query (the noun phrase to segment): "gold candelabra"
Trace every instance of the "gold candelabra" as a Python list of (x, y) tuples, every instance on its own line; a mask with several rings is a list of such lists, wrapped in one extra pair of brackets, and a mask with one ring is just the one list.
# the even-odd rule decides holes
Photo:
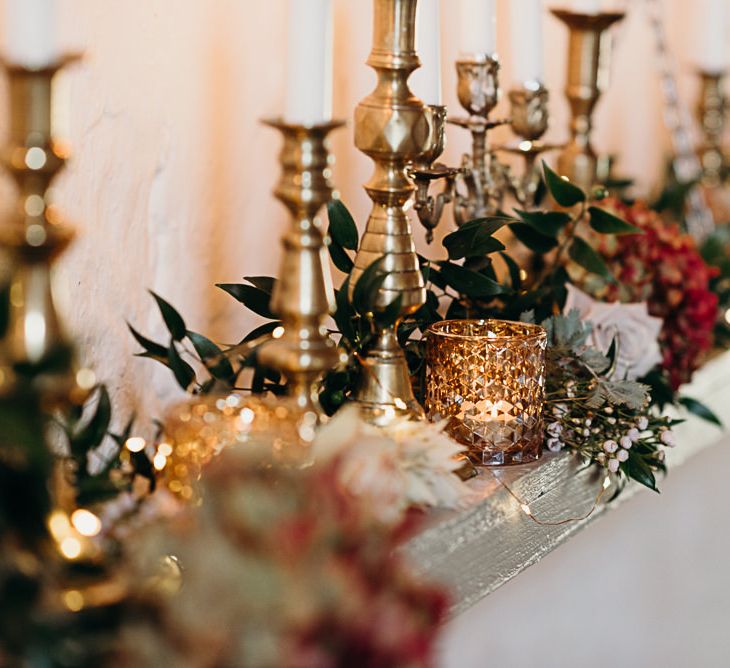
[[(355, 145), (374, 161), (374, 174), (365, 187), (374, 204), (356, 258), (350, 281), (351, 292), (367, 267), (378, 261), (387, 276), (378, 293), (373, 307), (377, 310), (384, 309), (396, 300), (400, 300), (400, 317), (413, 313), (425, 302), (426, 294), (407, 214), (415, 188), (408, 174), (409, 167), (430, 150), (434, 135), (426, 106), (409, 90), (408, 77), (421, 65), (415, 50), (415, 20), (417, 0), (374, 0), (374, 20), (373, 45), (367, 64), (377, 72), (376, 89), (358, 105), (355, 114)], [(405, 357), (396, 337), (397, 325), (376, 326), (374, 342), (363, 361), (362, 381), (356, 397), (367, 418), (376, 423), (387, 423), (397, 416), (424, 418), (423, 410), (415, 400)]]
[(699, 150), (699, 155), (702, 167), (704, 183), (712, 188), (718, 186), (723, 182), (728, 165), (722, 144), (725, 127), (727, 110), (727, 101), (722, 88), (725, 72), (716, 72), (700, 71), (701, 83), (701, 91), (697, 109), (697, 115), (704, 134), (704, 141)]
[[(502, 208), (505, 198), (509, 195), (523, 207), (532, 208), (541, 178), (536, 162), (539, 154), (559, 147), (539, 141), (548, 128), (548, 91), (539, 82), (527, 82), (521, 87), (509, 91), (511, 114), (509, 119), (493, 120), (490, 116), (500, 100), (499, 63), (496, 57), (485, 54), (477, 57), (460, 60), (456, 64), (458, 79), (458, 96), (460, 102), (469, 115), (465, 118), (450, 118), (448, 122), (468, 130), (472, 136), (472, 149), (470, 154), (464, 155), (460, 169), (450, 168), (435, 162), (442, 152), (445, 141), (443, 137), (446, 115), (444, 107), (430, 107), (429, 114), (435, 149), (422, 156), (411, 171), (417, 187), (415, 206), (420, 221), (427, 231), (427, 241), (431, 241), (446, 205), (454, 200), (454, 216), (457, 226), (470, 220), (494, 215)], [(496, 147), (489, 142), (489, 130), (508, 123), (519, 141), (515, 144)], [(523, 159), (524, 165), (522, 176), (514, 174), (511, 167), (498, 159), (499, 152), (518, 155)], [(429, 194), (430, 183), (439, 179), (446, 179), (446, 185), (436, 198)]]
[(62, 223), (57, 212), (49, 202), (48, 193), (52, 181), (64, 165), (66, 153), (52, 136), (52, 82), (58, 71), (77, 58), (70, 56), (53, 65), (39, 69), (30, 69), (12, 64), (5, 64), (9, 82), (10, 124), (10, 143), (3, 156), (5, 166), (16, 182), (18, 189), (17, 205), (10, 219), (0, 230), (0, 245), (11, 261), (8, 322), (0, 354), (0, 390), (9, 390), (20, 375), (34, 376), (47, 396), (67, 398), (76, 391), (69, 369), (70, 345), (66, 338), (54, 304), (52, 290), (52, 265), (73, 239), (73, 232)]
[(606, 12), (594, 14), (583, 14), (561, 9), (552, 9), (552, 13), (569, 28), (569, 48), (566, 93), (571, 109), (571, 138), (558, 160), (558, 171), (584, 190), (588, 190), (596, 183), (598, 168), (598, 159), (591, 144), (592, 118), (595, 107), (608, 82), (610, 51), (610, 36), (607, 29), (624, 18), (624, 14), (619, 12)]
[(345, 123), (338, 121), (310, 126), (290, 124), (277, 120), (266, 123), (282, 132), (284, 140), (281, 154), (282, 176), (274, 194), (288, 209), (292, 218), (292, 227), (282, 240), (284, 250), (279, 277), (272, 295), (271, 310), (281, 318), (285, 334), (263, 345), (259, 352), (262, 363), (282, 372), (289, 381), (289, 393), (303, 410), (310, 410), (321, 418), (323, 413), (318, 400), (318, 381), (339, 359), (337, 348), (327, 333), (325, 321), (334, 307), (333, 288), (324, 243), (321, 222), (318, 215), (322, 207), (332, 198), (333, 188), (330, 180), (332, 159), (328, 146), (328, 134)]

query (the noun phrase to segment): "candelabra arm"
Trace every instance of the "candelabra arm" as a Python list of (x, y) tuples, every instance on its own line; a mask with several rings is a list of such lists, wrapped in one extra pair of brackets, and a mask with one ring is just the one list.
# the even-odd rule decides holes
[(318, 400), (319, 382), (323, 374), (339, 361), (337, 347), (327, 334), (326, 319), (334, 308), (334, 297), (319, 212), (333, 196), (330, 167), (332, 162), (327, 140), (329, 133), (345, 123), (335, 122), (306, 126), (273, 120), (265, 122), (280, 131), (284, 139), (281, 155), (282, 176), (274, 194), (289, 210), (292, 220), (291, 229), (282, 237), (283, 254), (279, 276), (272, 295), (271, 308), (281, 319), (284, 331), (282, 336), (263, 345), (259, 352), (259, 358), (263, 364), (280, 371), (288, 380), (288, 392), (303, 409), (312, 411), (320, 420), (324, 415)]

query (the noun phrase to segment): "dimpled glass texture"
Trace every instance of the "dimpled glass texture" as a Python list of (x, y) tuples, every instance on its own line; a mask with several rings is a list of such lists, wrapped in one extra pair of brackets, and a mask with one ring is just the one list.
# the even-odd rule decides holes
[(427, 342), (427, 374), (426, 409), (431, 420), (447, 420), (446, 432), (469, 449), (469, 457), (476, 465), (500, 465), (530, 462), (539, 458), (543, 439), (542, 409), (544, 400), (546, 333), (543, 328), (533, 324), (496, 320), (453, 320), (436, 323), (429, 328)]

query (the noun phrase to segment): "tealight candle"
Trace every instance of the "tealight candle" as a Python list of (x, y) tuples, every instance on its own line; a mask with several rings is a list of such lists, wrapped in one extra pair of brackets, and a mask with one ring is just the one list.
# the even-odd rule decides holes
[(332, 51), (333, 47), (332, 26), (332, 0), (289, 0), (287, 78), (285, 121), (305, 125), (312, 125), (326, 122), (332, 119)]
[(493, 55), (496, 51), (496, 0), (460, 0), (460, 42), (459, 49), (462, 54), (467, 56), (482, 55)]
[(427, 368), (426, 406), (429, 417), (434, 420), (447, 419), (445, 431), (456, 440), (469, 448), (468, 455), (472, 462), (479, 465), (499, 465), (532, 461), (539, 457), (543, 438), (542, 421), (547, 336), (545, 330), (537, 325), (496, 320), (453, 320), (436, 323), (428, 329), (426, 358)]
[(6, 0), (4, 17), (5, 33), (5, 58), (12, 63), (34, 69), (41, 68), (53, 62), (57, 56), (57, 45), (54, 31), (56, 26), (56, 0)]

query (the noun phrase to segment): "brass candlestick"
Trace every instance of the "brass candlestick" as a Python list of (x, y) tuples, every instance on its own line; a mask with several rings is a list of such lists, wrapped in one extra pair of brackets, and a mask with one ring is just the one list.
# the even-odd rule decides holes
[(4, 163), (19, 188), (18, 205), (10, 220), (0, 229), (0, 244), (11, 260), (12, 270), (7, 331), (1, 347), (0, 389), (9, 389), (19, 374), (35, 375), (43, 390), (59, 398), (73, 391), (68, 362), (71, 347), (65, 336), (53, 302), (51, 272), (53, 263), (73, 239), (73, 232), (61, 222), (48, 200), (50, 184), (64, 165), (66, 154), (53, 138), (51, 124), (52, 82), (58, 71), (77, 58), (69, 57), (43, 69), (29, 69), (16, 65), (6, 64), (9, 81), (10, 121), (10, 144), (4, 155)]
[[(508, 168), (504, 167), (504, 191), (510, 192), (520, 205), (527, 208), (534, 207), (535, 197), (541, 181), (541, 171), (535, 162), (542, 153), (557, 149), (558, 145), (544, 143), (540, 141), (548, 128), (549, 120), (548, 102), (549, 94), (546, 88), (538, 82), (531, 82), (522, 87), (511, 90), (508, 95), (511, 105), (511, 129), (519, 139), (518, 143), (501, 147), (501, 151), (521, 156), (524, 163), (523, 173), (521, 177), (514, 176)], [(496, 193), (500, 202), (502, 193)]]
[(700, 71), (701, 83), (701, 93), (696, 112), (704, 134), (704, 141), (699, 150), (699, 156), (702, 166), (704, 184), (710, 187), (719, 186), (723, 181), (727, 167), (727, 160), (722, 147), (722, 143), (725, 127), (727, 108), (727, 101), (722, 89), (725, 72), (716, 72)]
[[(358, 105), (355, 114), (355, 145), (375, 162), (374, 174), (365, 187), (374, 204), (355, 262), (350, 281), (351, 294), (363, 271), (374, 262), (381, 261), (381, 267), (388, 275), (377, 295), (375, 309), (383, 309), (397, 299), (401, 300), (400, 316), (414, 313), (426, 301), (425, 289), (407, 214), (415, 188), (408, 176), (407, 169), (430, 149), (431, 132), (425, 105), (408, 88), (408, 77), (421, 65), (415, 51), (415, 23), (417, 0), (374, 0), (373, 48), (366, 63), (375, 70), (378, 80), (375, 90)], [(414, 398), (405, 356), (398, 343), (395, 326), (377, 327), (374, 344), (365, 358), (361, 384), (356, 396), (367, 418), (376, 423), (387, 423), (398, 415), (421, 419), (425, 414)]]
[(282, 177), (274, 193), (292, 214), (292, 228), (283, 238), (284, 251), (278, 280), (272, 295), (271, 310), (282, 319), (284, 335), (267, 343), (258, 351), (262, 363), (282, 372), (289, 381), (289, 393), (303, 410), (311, 410), (321, 418), (323, 413), (318, 400), (318, 382), (325, 371), (333, 367), (339, 358), (336, 346), (327, 334), (325, 320), (334, 308), (333, 289), (318, 211), (332, 198), (333, 188), (330, 181), (332, 158), (328, 148), (328, 134), (345, 123), (334, 122), (311, 126), (294, 125), (278, 121), (266, 121), (268, 125), (279, 130), (285, 138), (281, 153)]
[(470, 117), (449, 119), (449, 122), (469, 130), (472, 135), (472, 154), (462, 157), (463, 181), (467, 192), (460, 191), (457, 187), (454, 216), (458, 226), (473, 219), (495, 214), (500, 205), (500, 198), (495, 196), (503, 177), (501, 168), (496, 162), (494, 154), (488, 142), (488, 131), (509, 121), (503, 120), (490, 120), (490, 114), (498, 104), (500, 96), (499, 75), (500, 64), (496, 56), (484, 54), (478, 57), (456, 61), (458, 84), (457, 92), (459, 101)]
[(607, 85), (610, 47), (608, 28), (624, 18), (624, 13), (581, 14), (555, 8), (551, 12), (569, 28), (569, 49), (566, 93), (572, 112), (571, 139), (558, 159), (558, 171), (584, 190), (588, 190), (596, 183), (598, 160), (591, 143), (592, 115), (601, 94)]

